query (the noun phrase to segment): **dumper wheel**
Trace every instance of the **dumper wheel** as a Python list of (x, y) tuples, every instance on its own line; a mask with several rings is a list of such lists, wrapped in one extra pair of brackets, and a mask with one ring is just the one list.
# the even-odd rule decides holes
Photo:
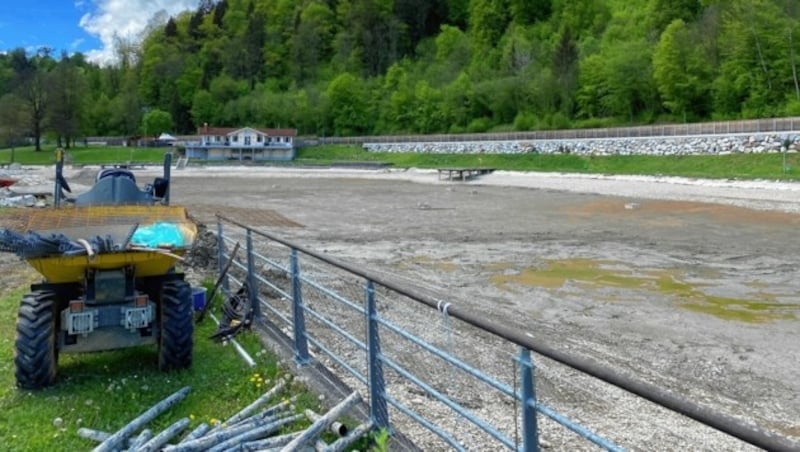
[(55, 292), (49, 291), (37, 291), (26, 295), (21, 301), (16, 326), (15, 356), (14, 360), (16, 368), (16, 382), (18, 387), (25, 389), (40, 389), (54, 384), (56, 378), (58, 354), (56, 341), (57, 303)]
[(189, 368), (192, 362), (193, 334), (193, 306), (190, 285), (184, 281), (170, 281), (162, 285), (159, 310), (160, 325), (161, 329), (159, 339), (159, 370), (166, 371)]

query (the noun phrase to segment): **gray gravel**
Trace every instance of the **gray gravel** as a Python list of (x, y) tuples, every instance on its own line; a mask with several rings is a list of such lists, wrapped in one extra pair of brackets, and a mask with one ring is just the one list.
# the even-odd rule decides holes
[[(800, 281), (795, 275), (800, 264), (798, 183), (715, 181), (676, 178), (624, 177), (498, 172), (467, 182), (441, 181), (436, 172), (420, 170), (293, 170), (253, 167), (204, 169), (191, 167), (174, 173), (173, 200), (205, 214), (235, 209), (237, 213), (271, 210), (302, 224), (302, 228), (262, 225), (269, 231), (336, 257), (409, 282), (490, 319), (527, 332), (538, 339), (684, 395), (704, 405), (800, 440), (800, 295)], [(543, 359), (537, 359), (537, 387), (541, 398), (558, 410), (632, 450), (751, 450), (742, 443)], [(458, 353), (469, 362), (480, 363), (512, 383), (511, 351), (455, 322), (451, 326)], [(471, 451), (492, 449), (481, 435), (408, 385), (396, 385), (392, 394), (456, 430), (459, 440)], [(441, 317), (404, 302), (386, 308), (410, 328), (422, 326), (420, 334), (446, 346), (448, 339)], [(513, 435), (513, 405), (464, 387), (457, 397), (481, 415), (503, 424)], [(592, 449), (561, 428), (542, 422), (544, 445), (556, 451)], [(575, 266), (596, 278), (570, 274), (553, 284), (542, 278), (557, 265)], [(441, 443), (401, 422), (400, 426), (426, 450), (441, 450)], [(431, 372), (431, 379), (438, 385), (452, 384), (451, 376)], [(154, 169), (136, 173), (142, 181), (158, 174)], [(602, 277), (624, 282), (616, 285), (602, 281)], [(400, 356), (413, 352), (400, 349), (392, 351)]]

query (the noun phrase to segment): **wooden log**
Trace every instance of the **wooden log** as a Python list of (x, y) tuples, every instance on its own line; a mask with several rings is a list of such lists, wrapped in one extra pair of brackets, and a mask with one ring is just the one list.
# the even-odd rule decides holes
[(189, 393), (191, 389), (187, 386), (174, 393), (160, 402), (156, 404), (118, 431), (105, 440), (92, 451), (95, 452), (110, 452), (121, 447), (121, 444), (136, 431), (144, 425), (186, 397)]

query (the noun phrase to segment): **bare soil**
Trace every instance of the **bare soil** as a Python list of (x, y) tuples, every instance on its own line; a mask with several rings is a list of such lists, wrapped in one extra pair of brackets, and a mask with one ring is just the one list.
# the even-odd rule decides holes
[[(447, 295), (449, 301), (479, 312), (493, 320), (527, 332), (553, 346), (588, 357), (795, 440), (800, 440), (800, 333), (800, 243), (797, 238), (800, 204), (791, 192), (753, 189), (756, 195), (744, 194), (736, 186), (687, 188), (659, 180), (612, 181), (541, 177), (547, 183), (517, 183), (514, 175), (492, 174), (466, 182), (438, 181), (436, 173), (407, 173), (374, 171), (295, 171), (247, 168), (189, 169), (173, 172), (172, 200), (187, 206), (194, 217), (212, 226), (218, 213), (358, 265), (388, 273)], [(634, 426), (641, 408), (637, 402), (626, 401), (622, 413), (587, 413), (587, 418), (628, 448), (643, 450), (750, 450), (740, 442), (702, 430), (688, 434), (662, 411)], [(548, 379), (567, 388), (547, 395), (556, 403), (560, 397), (591, 412), (593, 405), (565, 374), (550, 373)], [(573, 443), (554, 434), (544, 439), (557, 450), (571, 449)], [(85, 169), (70, 176), (91, 183)], [(149, 169), (139, 179), (150, 180)]]

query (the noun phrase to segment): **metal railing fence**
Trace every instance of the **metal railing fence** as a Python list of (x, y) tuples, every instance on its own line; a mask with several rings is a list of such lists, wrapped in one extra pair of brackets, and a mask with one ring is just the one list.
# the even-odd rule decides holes
[[(300, 366), (315, 360), (329, 368), (351, 387), (361, 388), (368, 396), (370, 418), (377, 428), (398, 428), (425, 449), (441, 449), (443, 443), (455, 450), (504, 448), (531, 451), (538, 451), (541, 431), (563, 436), (565, 430), (573, 433), (566, 442), (586, 440), (606, 450), (622, 450), (617, 439), (609, 439), (595, 432), (612, 430), (615, 416), (587, 416), (579, 397), (572, 403), (561, 403), (558, 412), (550, 406), (551, 395), (537, 393), (537, 381), (550, 381), (548, 367), (535, 366), (531, 353), (539, 355), (537, 362), (565, 365), (576, 382), (568, 390), (587, 395), (597, 395), (597, 385), (612, 385), (611, 390), (630, 393), (758, 447), (771, 450), (797, 450), (798, 444), (732, 417), (720, 414), (651, 384), (634, 379), (584, 357), (569, 354), (537, 341), (530, 335), (487, 320), (486, 316), (447, 302), (399, 276), (359, 268), (217, 214), (220, 270), (229, 257), (224, 251), (234, 243), (246, 242), (246, 262), (235, 261), (222, 287), (229, 295), (247, 282), (257, 313), (293, 339), (293, 357)], [(609, 412), (620, 409), (613, 394), (601, 402)], [(623, 412), (623, 416), (636, 417), (638, 412)], [(572, 420), (577, 417), (586, 419), (580, 423)]]

